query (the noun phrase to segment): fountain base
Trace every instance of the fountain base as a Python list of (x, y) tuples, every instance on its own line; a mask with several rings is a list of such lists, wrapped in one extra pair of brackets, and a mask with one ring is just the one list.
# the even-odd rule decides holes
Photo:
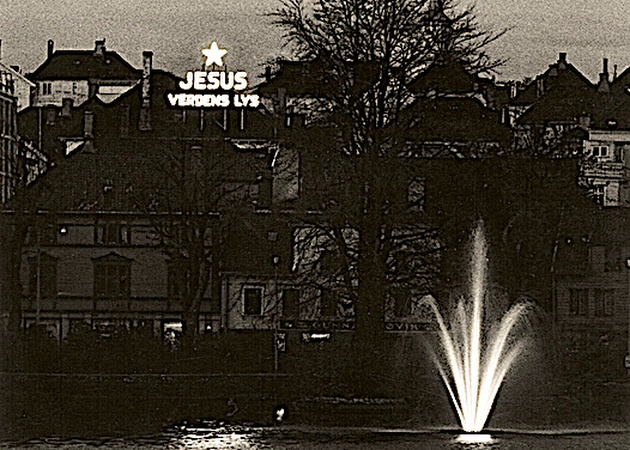
[(460, 443), (467, 444), (477, 444), (490, 443), (494, 440), (490, 434), (478, 433), (464, 433), (466, 434), (461, 434), (457, 436), (456, 441)]

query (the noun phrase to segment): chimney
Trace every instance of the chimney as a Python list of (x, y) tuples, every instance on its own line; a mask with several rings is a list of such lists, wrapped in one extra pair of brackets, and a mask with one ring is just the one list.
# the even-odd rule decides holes
[(600, 77), (598, 85), (598, 92), (603, 93), (609, 93), (610, 91), (610, 87), (607, 74), (601, 73), (600, 72)]
[(99, 40), (95, 41), (95, 45), (94, 56), (99, 57), (103, 57), (105, 53), (105, 39), (101, 39), (103, 40)]
[(561, 69), (565, 69), (566, 67), (567, 62), (566, 57), (567, 59), (567, 53), (565, 52), (560, 52), (559, 55), (558, 64), (558, 68)]
[(608, 59), (604, 57), (603, 62), (603, 70), (601, 74), (600, 72), (598, 87), (598, 92), (603, 93), (609, 93), (610, 91), (609, 77), (608, 68)]
[(510, 99), (514, 99), (517, 95), (518, 91), (517, 83), (514, 81), (510, 81), (509, 86), (509, 97)]
[(139, 121), (139, 129), (142, 131), (151, 131), (151, 117), (150, 113), (151, 87), (150, 83), (152, 67), (153, 52), (149, 51), (144, 51), (142, 55), (143, 57), (143, 70), (141, 84), (141, 95), (142, 100)]
[(54, 52), (54, 42), (51, 38), (50, 40), (48, 40), (48, 52), (47, 54), (49, 59), (53, 54)]
[(86, 110), (84, 112), (84, 138), (85, 142), (83, 147), (85, 153), (93, 153), (95, 148), (93, 140), (94, 138), (94, 116), (92, 111)]
[(591, 118), (586, 112), (583, 112), (579, 118), (579, 126), (587, 130), (590, 126)]
[(86, 110), (84, 113), (84, 137), (86, 140), (90, 140), (94, 138), (94, 116), (92, 111)]
[(62, 105), (61, 116), (64, 117), (69, 117), (70, 115), (73, 104), (73, 99), (69, 98), (63, 98), (62, 101)]
[(265, 71), (265, 81), (268, 82), (271, 80), (271, 68), (270, 66), (266, 66)]
[(537, 98), (541, 97), (545, 92), (545, 86), (544, 79), (541, 77), (540, 77), (536, 80), (537, 86), (537, 90), (536, 92)]

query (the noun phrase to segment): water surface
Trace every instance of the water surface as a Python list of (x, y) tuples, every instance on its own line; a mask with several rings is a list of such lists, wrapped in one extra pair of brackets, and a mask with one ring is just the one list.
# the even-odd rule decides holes
[(155, 435), (130, 437), (90, 439), (51, 438), (25, 441), (0, 443), (0, 449), (19, 448), (39, 450), (57, 449), (82, 450), (136, 449), (141, 450), (174, 449), (227, 449), (242, 450), (246, 449), (303, 450), (391, 450), (491, 449), (496, 450), (568, 450), (587, 449), (626, 450), (630, 448), (630, 432), (563, 432), (559, 431), (534, 433), (493, 432), (491, 442), (480, 444), (465, 444), (458, 442), (456, 433), (433, 431), (382, 429), (290, 427), (281, 426), (275, 427), (236, 426), (212, 422), (193, 425), (188, 424), (173, 427)]

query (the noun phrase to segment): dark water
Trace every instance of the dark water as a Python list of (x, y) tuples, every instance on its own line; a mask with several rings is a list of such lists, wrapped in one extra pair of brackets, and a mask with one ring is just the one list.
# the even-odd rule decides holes
[(256, 427), (232, 426), (213, 423), (204, 423), (196, 425), (184, 425), (171, 428), (157, 435), (119, 438), (87, 439), (64, 439), (58, 438), (40, 439), (21, 442), (0, 442), (0, 449), (18, 448), (42, 450), (51, 449), (87, 450), (132, 449), (144, 450), (171, 449), (268, 449), (289, 450), (293, 449), (310, 450), (346, 449), (351, 450), (407, 450), (476, 449), (513, 450), (570, 450), (585, 449), (630, 450), (630, 431), (603, 432), (563, 431), (532, 433), (493, 432), (491, 442), (479, 444), (462, 443), (458, 441), (456, 433), (429, 431), (382, 429), (314, 428), (282, 427)]

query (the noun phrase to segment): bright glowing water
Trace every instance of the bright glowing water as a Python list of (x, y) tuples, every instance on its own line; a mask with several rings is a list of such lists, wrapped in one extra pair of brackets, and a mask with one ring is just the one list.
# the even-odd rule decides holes
[(448, 326), (433, 298), (428, 301), (435, 315), (439, 330), (439, 338), (441, 346), (441, 355), (436, 357), (436, 363), (462, 427), (467, 432), (478, 432), (482, 430), (487, 421), (499, 389), (508, 370), (523, 347), (525, 339), (515, 340), (512, 335), (515, 326), (526, 314), (528, 304), (518, 303), (512, 306), (502, 318), (495, 324), (484, 323), (484, 303), (487, 265), (486, 264), (486, 245), (481, 225), (474, 232), (473, 241), (470, 298), (460, 298)]

